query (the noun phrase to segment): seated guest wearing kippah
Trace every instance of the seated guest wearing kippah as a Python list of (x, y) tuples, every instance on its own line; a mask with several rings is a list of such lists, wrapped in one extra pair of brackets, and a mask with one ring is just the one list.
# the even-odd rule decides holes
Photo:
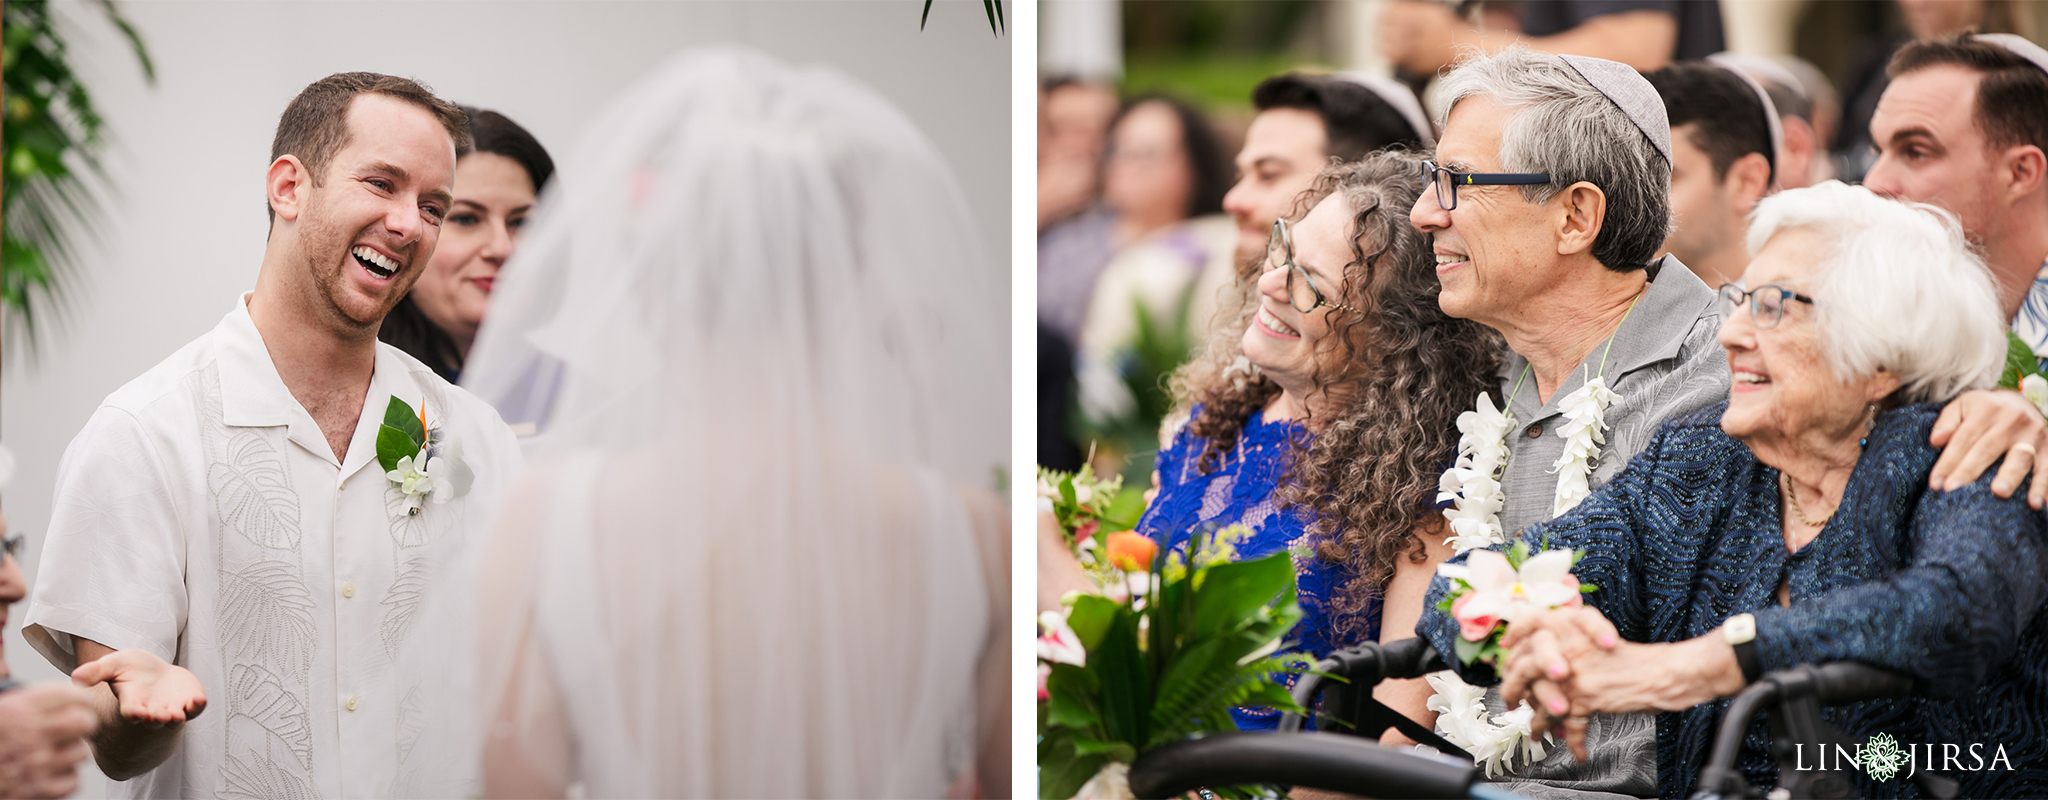
[(1672, 136), (1671, 205), (1674, 229), (1662, 249), (1682, 261), (1710, 287), (1737, 280), (1750, 258), (1742, 245), (1748, 214), (1771, 189), (1774, 173), (1773, 116), (1764, 99), (1740, 74), (1703, 62), (1682, 62), (1645, 75), (1662, 99), (1670, 123)]

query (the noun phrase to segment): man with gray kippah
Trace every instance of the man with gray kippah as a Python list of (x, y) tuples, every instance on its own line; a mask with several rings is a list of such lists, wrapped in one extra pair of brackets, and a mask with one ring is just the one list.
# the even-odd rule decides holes
[[(1513, 421), (1507, 432), (1497, 531), (1508, 534), (1550, 518), (1616, 473), (1647, 442), (1657, 423), (1725, 399), (1730, 375), (1716, 337), (1720, 322), (1715, 292), (1672, 256), (1652, 260), (1670, 231), (1671, 142), (1663, 104), (1654, 88), (1631, 68), (1616, 62), (1514, 49), (1464, 62), (1440, 80), (1447, 111), (1432, 173), (1434, 190), (1425, 191), (1411, 211), (1411, 223), (1433, 237), (1444, 312), (1486, 324), (1502, 333), (1510, 347), (1500, 375), (1500, 394)], [(1513, 790), (1539, 796), (1578, 796), (1590, 792), (1651, 797), (1657, 790), (1653, 716), (1640, 714), (1587, 719), (1587, 761), (1555, 746), (1537, 764), (1507, 763), (1509, 781), (1531, 781)], [(1604, 414), (1604, 440), (1590, 460), (1561, 459), (1572, 441), (1569, 416), (1603, 388), (1613, 394)], [(1487, 723), (1506, 710), (1489, 690)], [(1480, 518), (1459, 499), (1447, 515)], [(1474, 535), (1455, 547), (1499, 545)], [(1473, 727), (1469, 721), (1438, 725), (1442, 731)]]
[[(1499, 378), (1505, 425), (1473, 425), (1459, 451), (1491, 449), (1479, 436), (1503, 435), (1504, 463), (1451, 471), (1444, 480), (1456, 550), (1501, 546), (1507, 535), (1566, 511), (1618, 472), (1665, 420), (1726, 400), (1731, 377), (1717, 336), (1721, 316), (1715, 292), (1674, 257), (1652, 258), (1670, 231), (1671, 135), (1663, 101), (1646, 78), (1618, 62), (1513, 49), (1460, 63), (1439, 85), (1448, 110), (1430, 176), (1433, 185), (1411, 208), (1411, 223), (1433, 237), (1444, 312), (1483, 323), (1501, 332), (1509, 347)], [(1584, 753), (1549, 746), (1541, 757), (1516, 743), (1497, 693), (1489, 690), (1486, 713), (1454, 709), (1436, 722), (1448, 739), (1486, 739), (1492, 768), (1505, 768), (1515, 791), (1535, 796), (1654, 795), (1657, 790), (1654, 718), (1647, 714), (1563, 718), (1564, 709), (1535, 709), (1529, 726), (1537, 731), (1559, 726), (1586, 732)], [(1957, 430), (1948, 450), (1972, 454), (1953, 469), (1970, 481), (2011, 444), (2033, 434), (2010, 425)], [(1993, 393), (1973, 392), (1955, 402), (2009, 411)], [(1481, 398), (1478, 418), (1489, 419), (1493, 398)], [(1428, 608), (1441, 596), (1446, 582), (1438, 578)], [(1478, 473), (1497, 469), (1497, 486)]]

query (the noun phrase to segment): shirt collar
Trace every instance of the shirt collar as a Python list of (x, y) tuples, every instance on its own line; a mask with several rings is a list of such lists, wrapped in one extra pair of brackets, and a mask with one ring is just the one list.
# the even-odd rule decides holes
[[(1536, 393), (1533, 386), (1523, 386), (1518, 396), (1510, 400), (1509, 406), (1540, 411), (1536, 419), (1553, 412), (1562, 398), (1581, 387), (1594, 374), (1605, 374), (1609, 388), (1614, 387), (1625, 374), (1678, 357), (1689, 335), (1703, 317), (1713, 315), (1717, 294), (1674, 256), (1667, 255), (1648, 266), (1651, 276), (1642, 296), (1612, 336), (1611, 351), (1606, 340), (1597, 345), (1540, 409), (1535, 401)], [(1509, 352), (1501, 367), (1505, 391), (1510, 391), (1529, 363), (1521, 355)]]
[(375, 439), (391, 396), (397, 396), (418, 409), (422, 394), (402, 360), (389, 347), (378, 346), (369, 388), (346, 457), (337, 464), (322, 430), (284, 384), (246, 307), (254, 292), (245, 292), (217, 328), (215, 354), (221, 388), (221, 422), (230, 427), (287, 427), (287, 438), (321, 459), (340, 467), (343, 480), (366, 464), (375, 462)]

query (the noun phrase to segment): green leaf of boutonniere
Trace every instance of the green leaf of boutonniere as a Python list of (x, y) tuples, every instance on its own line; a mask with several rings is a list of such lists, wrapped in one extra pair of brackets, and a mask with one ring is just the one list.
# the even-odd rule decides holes
[(2030, 345), (2012, 333), (2008, 332), (2008, 351), (2005, 365), (1998, 383), (1999, 388), (2018, 390), (2022, 379), (2026, 376), (2040, 373), (2039, 363)]
[(388, 472), (396, 468), (399, 459), (419, 453), (427, 438), (426, 432), (417, 414), (408, 404), (396, 397), (392, 397), (386, 411), (384, 424), (380, 426), (376, 443), (378, 460), (384, 471)]

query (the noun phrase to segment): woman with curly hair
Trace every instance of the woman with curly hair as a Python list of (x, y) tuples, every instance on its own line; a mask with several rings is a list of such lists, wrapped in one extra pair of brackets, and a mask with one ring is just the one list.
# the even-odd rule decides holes
[[(1407, 210), (1424, 187), (1421, 162), (1402, 152), (1382, 152), (1324, 169), (1289, 219), (1277, 222), (1262, 269), (1253, 261), (1241, 268), (1234, 298), (1227, 298), (1204, 352), (1175, 375), (1173, 390), (1187, 420), (1157, 458), (1158, 491), (1137, 528), (1166, 548), (1184, 547), (1194, 533), (1239, 522), (1255, 531), (1237, 550), (1245, 559), (1293, 549), (1303, 616), (1295, 648), (1315, 658), (1357, 642), (1411, 637), (1434, 566), (1449, 555), (1443, 518), (1434, 512), (1439, 476), (1456, 455), (1456, 417), (1493, 386), (1501, 343), (1489, 329), (1442, 314), (1430, 245), (1407, 221)], [(1375, 696), (1412, 718), (1425, 718), (1426, 684), (1384, 683)], [(1041, 598), (1077, 585), (1051, 548), (1041, 544)], [(1240, 728), (1270, 728), (1278, 719), (1271, 711), (1238, 709)]]

